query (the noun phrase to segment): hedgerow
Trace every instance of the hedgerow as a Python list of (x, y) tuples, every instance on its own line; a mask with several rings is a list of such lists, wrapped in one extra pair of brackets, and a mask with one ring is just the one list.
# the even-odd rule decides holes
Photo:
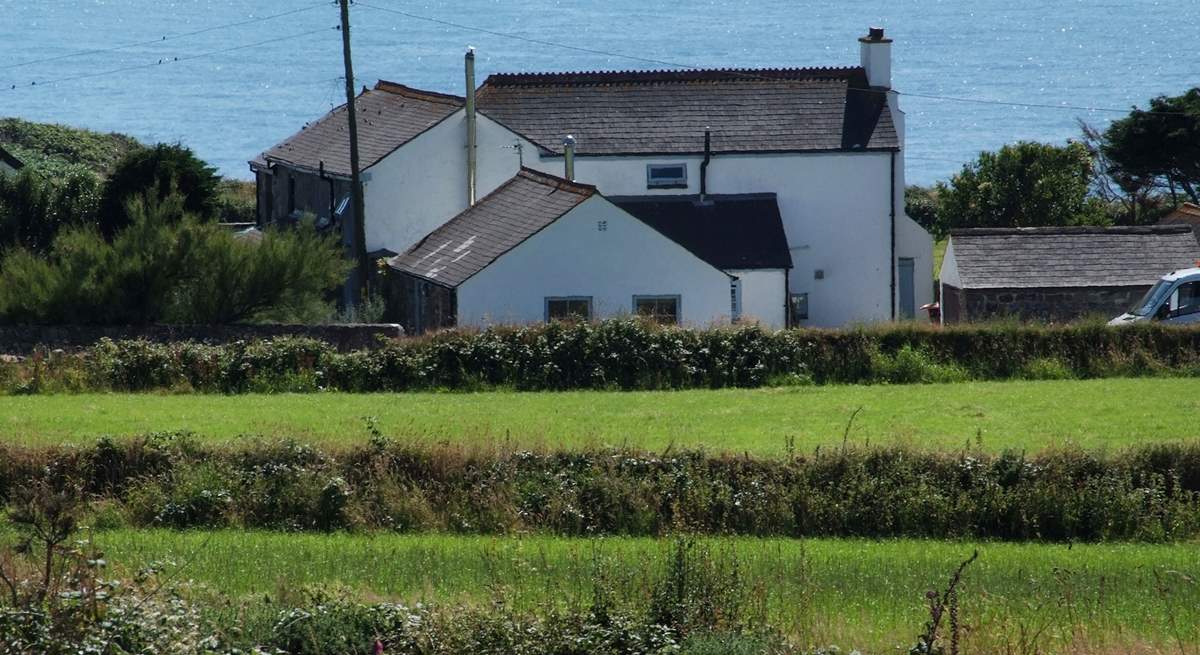
[(235, 527), (287, 530), (377, 530), (493, 534), (534, 531), (563, 535), (659, 535), (677, 532), (744, 535), (1033, 539), (1060, 541), (1177, 540), (1200, 536), (1200, 444), (1159, 444), (1111, 454), (1059, 449), (1032, 456), (1023, 453), (929, 452), (907, 448), (845, 449), (779, 459), (762, 459), (684, 451), (660, 454), (624, 449), (575, 452), (485, 451), (453, 446), (410, 446), (376, 436), (361, 447), (326, 451), (291, 441), (273, 441), (234, 447), (202, 446), (186, 435), (153, 435), (121, 442), (104, 438), (92, 447), (30, 449), (0, 445), (0, 501), (35, 484), (77, 485), (107, 508), (104, 522), (142, 527), (196, 528)]
[(720, 388), (791, 384), (943, 382), (1019, 378), (1085, 378), (1158, 375), (1194, 375), (1200, 372), (1200, 329), (1148, 325), (1114, 329), (1097, 323), (1059, 326), (989, 325), (937, 329), (919, 325), (852, 329), (840, 331), (805, 329), (770, 332), (753, 325), (700, 330), (662, 327), (635, 320), (614, 320), (591, 324), (562, 324), (455, 331), (382, 343), (377, 349), (340, 353), (327, 343), (299, 337), (218, 345), (105, 340), (79, 353), (39, 352), (21, 362), (0, 365), (0, 388), (11, 393), (98, 390), (129, 391), (164, 390), (226, 393), (331, 390), (351, 391), (468, 390), (502, 387), (523, 390)]

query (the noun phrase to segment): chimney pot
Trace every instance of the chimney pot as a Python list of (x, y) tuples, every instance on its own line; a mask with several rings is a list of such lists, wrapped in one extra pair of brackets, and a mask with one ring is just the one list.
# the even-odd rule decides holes
[(884, 28), (880, 27), (869, 27), (869, 36), (870, 40), (875, 41), (881, 41), (884, 37)]

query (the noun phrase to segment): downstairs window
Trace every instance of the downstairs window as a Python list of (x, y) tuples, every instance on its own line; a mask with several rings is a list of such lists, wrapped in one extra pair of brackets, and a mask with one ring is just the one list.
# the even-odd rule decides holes
[(590, 321), (592, 317), (592, 297), (574, 296), (572, 297), (546, 297), (545, 302), (545, 313), (547, 322), (560, 321)]
[(634, 312), (637, 316), (649, 319), (657, 323), (675, 325), (679, 324), (679, 313), (680, 295), (662, 295), (660, 296), (634, 296)]

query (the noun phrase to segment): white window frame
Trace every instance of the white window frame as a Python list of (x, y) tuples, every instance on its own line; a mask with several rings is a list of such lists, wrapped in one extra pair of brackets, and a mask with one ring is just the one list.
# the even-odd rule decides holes
[[(648, 189), (674, 189), (687, 188), (688, 185), (687, 162), (680, 162), (678, 163), (646, 164), (647, 186)], [(653, 172), (657, 169), (663, 169), (666, 168), (679, 168), (682, 172), (681, 177), (669, 178), (655, 178)]]
[(586, 301), (588, 315), (582, 319), (589, 322), (594, 318), (593, 296), (548, 296), (544, 298), (544, 319), (547, 324), (551, 322), (549, 307), (551, 302), (560, 301)]
[(675, 302), (675, 320), (674, 325), (678, 325), (682, 323), (681, 308), (681, 294), (643, 294), (632, 296), (632, 310), (634, 315), (639, 317), (643, 316), (638, 310), (638, 305), (639, 301), (659, 301), (670, 300)]

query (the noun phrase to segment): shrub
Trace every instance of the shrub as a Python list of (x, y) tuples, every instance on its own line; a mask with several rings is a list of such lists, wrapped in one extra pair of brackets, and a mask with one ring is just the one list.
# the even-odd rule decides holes
[[(78, 450), (5, 448), (0, 454), (0, 499), (43, 482), (74, 480), (105, 505), (109, 520), (122, 513), (133, 526), (204, 527), (229, 525), (289, 530), (376, 529), (501, 534), (533, 530), (564, 535), (658, 535), (676, 532), (749, 535), (1033, 539), (1057, 541), (1176, 540), (1200, 536), (1200, 445), (1153, 445), (1108, 455), (1069, 450), (1038, 454), (935, 453), (899, 447), (841, 451), (773, 460), (677, 451), (666, 457), (634, 450), (475, 453), (451, 446), (421, 447), (385, 442), (330, 452), (288, 441), (233, 447), (203, 447), (185, 436), (155, 436), (129, 442), (100, 441), (95, 447)], [(736, 579), (736, 572), (706, 571), (710, 583)], [(716, 587), (685, 595), (718, 596)]]
[(159, 144), (151, 148), (137, 149), (126, 155), (115, 167), (105, 184), (99, 208), (100, 230), (104, 237), (111, 238), (136, 220), (136, 216), (127, 210), (129, 201), (139, 198), (149, 198), (151, 202), (164, 200), (173, 195), (181, 195), (184, 211), (201, 221), (214, 221), (218, 214), (218, 177), (214, 169), (195, 156), (190, 149), (180, 145)]

